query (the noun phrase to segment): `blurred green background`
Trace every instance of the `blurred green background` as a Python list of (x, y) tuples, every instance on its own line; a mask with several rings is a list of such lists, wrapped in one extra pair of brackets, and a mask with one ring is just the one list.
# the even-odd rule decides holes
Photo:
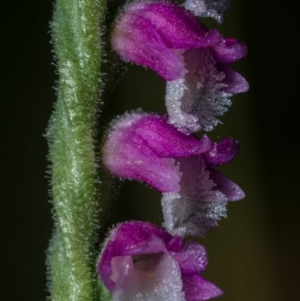
[[(204, 276), (226, 291), (217, 301), (275, 301), (300, 300), (299, 285), (300, 255), (299, 228), (300, 198), (299, 188), (300, 184), (300, 134), (298, 106), (300, 70), (299, 58), (300, 48), (299, 40), (300, 6), (296, 0), (283, 2), (234, 0), (220, 29), (225, 36), (232, 36), (246, 42), (250, 48), (247, 58), (235, 64), (234, 68), (242, 73), (250, 82), (251, 88), (248, 93), (233, 97), (233, 105), (222, 119), (225, 125), (220, 125), (209, 135), (217, 140), (226, 135), (240, 140), (241, 149), (237, 159), (221, 170), (242, 187), (248, 196), (243, 200), (229, 205), (228, 219), (222, 220), (217, 229), (209, 232), (201, 242), (208, 250), (209, 264)], [(54, 88), (56, 77), (52, 57), (48, 23), (52, 14), (52, 1), (7, 1), (1, 8), (1, 110), (1, 223), (1, 295), (4, 300), (17, 300), (32, 301), (45, 300), (45, 254), (52, 227), (47, 178), (47, 145), (44, 135), (55, 98)], [(130, 65), (129, 71), (119, 85), (105, 111), (107, 116), (142, 107), (144, 110), (165, 113), (164, 100), (165, 82), (151, 71)], [(160, 193), (139, 183), (128, 181), (123, 184), (120, 198), (115, 208), (116, 214), (110, 219), (110, 223), (131, 219), (149, 220), (159, 224), (163, 221), (160, 206)], [(218, 27), (212, 20), (207, 26)]]

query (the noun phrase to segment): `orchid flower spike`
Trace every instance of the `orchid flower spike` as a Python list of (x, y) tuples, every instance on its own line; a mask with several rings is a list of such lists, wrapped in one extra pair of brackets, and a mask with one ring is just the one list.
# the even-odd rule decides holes
[(207, 264), (207, 259), (205, 249), (200, 245), (191, 241), (187, 241), (184, 245), (181, 238), (173, 236), (162, 229), (152, 224), (145, 222), (134, 221), (121, 224), (116, 228), (112, 230), (105, 243), (98, 264), (98, 272), (101, 279), (106, 287), (112, 294), (112, 301), (196, 301), (207, 300), (222, 294), (222, 291), (213, 284), (202, 278), (199, 274), (203, 272)]
[(247, 51), (246, 45), (232, 38), (224, 39), (217, 30), (209, 30), (189, 12), (183, 7), (170, 2), (145, 1), (127, 4), (117, 19), (113, 28), (111, 39), (112, 48), (125, 60), (153, 69), (167, 81), (166, 104), (169, 116), (169, 121), (184, 132), (189, 133), (199, 130), (209, 131), (220, 122), (216, 117), (223, 114), (231, 104), (229, 97), (235, 94), (247, 91), (249, 86), (246, 80), (239, 74), (228, 68), (227, 64), (232, 63), (246, 55)]
[(234, 183), (229, 180), (223, 175), (212, 168), (228, 162), (236, 155), (238, 148), (238, 143), (231, 139), (225, 138), (221, 143), (216, 144), (205, 135), (200, 139), (192, 135), (186, 135), (167, 122), (167, 118), (163, 116), (140, 113), (131, 113), (121, 117), (113, 124), (112, 128), (108, 133), (102, 148), (102, 160), (105, 167), (113, 174), (123, 178), (140, 180), (163, 192), (162, 204), (165, 221), (164, 225), (171, 233), (182, 236), (190, 235), (203, 236), (206, 230), (217, 225), (216, 221), (226, 215), (226, 202), (244, 198), (244, 192)]

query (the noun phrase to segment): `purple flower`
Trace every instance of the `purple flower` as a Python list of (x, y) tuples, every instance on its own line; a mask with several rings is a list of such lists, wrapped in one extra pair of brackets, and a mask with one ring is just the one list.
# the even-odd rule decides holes
[(216, 226), (216, 221), (226, 215), (226, 202), (242, 199), (244, 195), (243, 191), (234, 183), (229, 180), (223, 175), (212, 168), (228, 162), (236, 155), (238, 148), (238, 143), (232, 139), (226, 138), (217, 145), (205, 135), (200, 139), (192, 135), (186, 135), (168, 123), (164, 116), (134, 113), (119, 118), (114, 124), (102, 148), (102, 154), (103, 164), (114, 174), (120, 177), (139, 180), (147, 183), (153, 187), (163, 192), (162, 204), (165, 221), (164, 225), (169, 232), (182, 236), (190, 235), (203, 236), (206, 229)]
[(113, 301), (163, 301), (195, 301), (206, 300), (221, 295), (223, 292), (214, 285), (201, 277), (199, 274), (203, 272), (207, 264), (207, 259), (205, 249), (199, 244), (189, 241), (183, 244), (182, 239), (172, 235), (152, 224), (144, 222), (133, 221), (121, 224), (111, 232), (105, 243), (98, 265), (98, 272), (104, 284), (111, 293)]
[(167, 123), (167, 118), (163, 116), (137, 113), (131, 113), (121, 117), (114, 123), (110, 131), (102, 148), (102, 160), (107, 169), (119, 177), (139, 180), (147, 183), (157, 189), (163, 192), (175, 192), (180, 191), (180, 173), (174, 159), (202, 153), (210, 149), (211, 143), (210, 139), (205, 136), (200, 140), (192, 135), (188, 136), (181, 132), (171, 125)]
[(182, 7), (169, 2), (145, 1), (147, 2), (132, 3), (125, 6), (124, 11), (117, 20), (113, 29), (111, 41), (113, 49), (124, 59), (154, 70), (167, 81), (166, 103), (169, 115), (169, 121), (182, 131), (188, 133), (200, 130), (210, 131), (219, 121), (216, 117), (222, 115), (231, 103), (229, 97), (235, 94), (247, 91), (249, 86), (246, 80), (239, 74), (228, 68), (227, 64), (232, 63), (246, 55), (247, 51), (246, 45), (231, 38), (224, 39), (217, 30), (207, 30), (202, 23)]
[(232, 139), (225, 138), (218, 144), (215, 143), (208, 152), (183, 158), (177, 159), (179, 166), (179, 170), (182, 174), (180, 185), (181, 189), (180, 192), (163, 193), (162, 203), (164, 218), (164, 227), (171, 233), (175, 235), (184, 236), (190, 235), (195, 236), (205, 236), (205, 229), (211, 229), (217, 225), (217, 221), (222, 217), (226, 217), (226, 206), (228, 201), (236, 201), (244, 198), (245, 194), (236, 184), (228, 179), (221, 173), (216, 170), (212, 167), (224, 164), (232, 160), (238, 151), (238, 143)]

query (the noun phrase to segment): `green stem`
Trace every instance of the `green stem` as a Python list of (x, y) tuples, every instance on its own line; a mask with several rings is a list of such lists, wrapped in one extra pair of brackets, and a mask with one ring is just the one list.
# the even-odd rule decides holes
[(102, 214), (105, 209), (97, 206), (97, 168), (94, 142), (96, 137), (95, 126), (100, 90), (101, 53), (100, 26), (103, 20), (106, 3), (101, 0), (57, 0), (52, 25), (53, 39), (59, 77), (58, 90), (58, 98), (49, 128), (50, 159), (52, 166), (52, 181), (51, 179), (55, 224), (55, 229), (48, 253), (49, 281), (50, 297), (52, 301), (90, 301), (99, 299), (99, 295), (94, 261), (95, 257), (93, 246), (95, 242), (95, 233), (99, 223), (99, 210)]

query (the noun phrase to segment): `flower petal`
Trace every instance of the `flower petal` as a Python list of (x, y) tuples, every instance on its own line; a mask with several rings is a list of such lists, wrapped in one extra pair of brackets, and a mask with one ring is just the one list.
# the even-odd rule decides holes
[(143, 138), (153, 150), (159, 157), (172, 158), (184, 157), (190, 155), (201, 153), (205, 152), (211, 149), (212, 143), (208, 137), (204, 135), (202, 139), (200, 139), (192, 135), (188, 136), (178, 131), (178, 129), (171, 125), (167, 123), (167, 118), (163, 116), (155, 115), (145, 115), (144, 118), (139, 119), (136, 124), (132, 130), (137, 135)]
[(207, 256), (204, 247), (192, 241), (187, 241), (185, 244), (183, 249), (179, 252), (174, 255), (173, 255), (176, 259), (178, 262), (181, 269), (184, 274), (199, 273), (203, 272), (205, 270), (207, 263)]
[(194, 275), (184, 275), (182, 276), (183, 282), (183, 288), (185, 292), (185, 297), (187, 301), (196, 301), (207, 300), (222, 295), (223, 293), (220, 289), (213, 284), (204, 279), (198, 275), (196, 274), (192, 274)]
[(128, 114), (121, 118), (114, 124), (112, 129), (109, 133), (107, 138), (102, 148), (102, 160), (105, 167), (117, 176), (126, 178), (139, 180), (147, 183), (161, 191), (179, 191), (179, 187), (180, 175), (174, 163), (174, 159), (161, 159), (152, 147), (155, 141), (151, 141), (150, 144), (142, 137), (141, 133), (136, 133), (138, 121), (146, 116), (143, 114)]
[[(104, 283), (108, 289), (112, 290), (115, 285), (115, 281), (112, 280), (113, 273), (112, 264), (112, 259), (116, 257), (120, 257), (145, 254), (153, 254), (163, 252), (165, 251), (165, 244), (172, 240), (172, 236), (165, 231), (150, 223), (133, 221), (119, 225), (115, 230), (110, 233), (108, 240), (105, 242), (105, 246), (98, 265), (98, 272), (101, 276)], [(122, 264), (122, 259), (120, 264)]]
[[(114, 139), (115, 137), (111, 136), (109, 141), (105, 145), (102, 150), (102, 159), (105, 166), (115, 175), (129, 179), (135, 179), (146, 183), (161, 191), (178, 191), (180, 188), (179, 184), (180, 178), (180, 174), (177, 169), (173, 160), (169, 159), (162, 160), (147, 144), (144, 140), (139, 137), (135, 137), (134, 140), (128, 140), (133, 137), (130, 137), (126, 133), (119, 139)], [(115, 141), (120, 142), (119, 146)]]
[(185, 299), (182, 288), (181, 272), (177, 262), (173, 259), (171, 255), (164, 253), (155, 259), (159, 261), (155, 265), (154, 269), (150, 272), (146, 272), (135, 267), (130, 256), (125, 258), (118, 282), (112, 293), (113, 298), (112, 301), (157, 301), (165, 300), (166, 301), (185, 301)]
[(161, 35), (157, 32), (152, 24), (148, 20), (141, 16), (132, 14), (124, 14), (116, 23), (114, 30), (111, 36), (111, 43), (112, 47), (123, 59), (152, 69), (158, 73), (161, 76), (167, 80), (171, 80), (181, 76), (183, 69), (183, 63), (180, 56), (169, 49), (166, 45)]
[(248, 91), (249, 87), (249, 85), (245, 78), (238, 73), (224, 65), (225, 64), (218, 63), (217, 66), (218, 69), (223, 72), (225, 76), (222, 82), (222, 83), (226, 85), (223, 89), (223, 91), (224, 91), (231, 94), (235, 94), (242, 93)]
[(214, 45), (210, 48), (214, 54), (216, 60), (220, 62), (225, 63), (227, 64), (232, 63), (240, 59), (245, 57), (247, 53), (247, 45), (244, 43), (240, 42), (233, 38), (226, 38), (228, 39), (224, 39), (219, 43)]
[(210, 165), (211, 166), (217, 166), (230, 162), (236, 155), (239, 149), (239, 142), (230, 138), (225, 138), (219, 143), (215, 143), (213, 147), (207, 152), (203, 153), (202, 157), (205, 159), (206, 163)]
[(243, 199), (245, 196), (245, 194), (241, 188), (236, 184), (230, 180), (225, 176), (221, 173), (211, 168), (208, 168), (210, 173), (210, 177), (216, 185), (214, 189), (219, 191), (227, 197), (225, 198), (229, 201), (237, 201)]

